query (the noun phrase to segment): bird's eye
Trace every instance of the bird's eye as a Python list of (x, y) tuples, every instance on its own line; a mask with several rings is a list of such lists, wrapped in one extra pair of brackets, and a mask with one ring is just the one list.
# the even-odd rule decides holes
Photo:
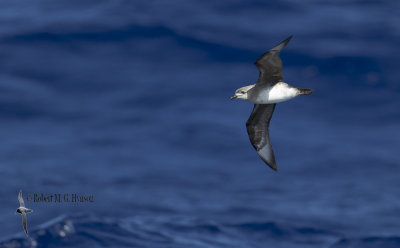
[(244, 94), (246, 92), (242, 91), (240, 93)]

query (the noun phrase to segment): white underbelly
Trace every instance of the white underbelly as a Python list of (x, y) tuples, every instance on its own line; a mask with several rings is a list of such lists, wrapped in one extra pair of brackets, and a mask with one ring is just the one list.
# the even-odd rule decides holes
[(286, 101), (291, 99), (297, 96), (299, 91), (295, 88), (291, 87), (285, 83), (283, 82), (279, 82), (281, 83), (277, 83), (274, 87), (270, 89), (266, 89), (260, 92), (259, 93), (256, 98), (256, 102), (255, 103), (261, 104), (265, 104), (276, 103)]

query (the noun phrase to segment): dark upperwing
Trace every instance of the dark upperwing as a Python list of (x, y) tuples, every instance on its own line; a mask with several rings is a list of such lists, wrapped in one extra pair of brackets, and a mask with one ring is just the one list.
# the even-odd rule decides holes
[(275, 104), (255, 104), (252, 112), (249, 118), (246, 123), (247, 130), (251, 143), (256, 150), (259, 155), (265, 163), (273, 169), (277, 171), (277, 166), (275, 160), (275, 158), (270, 140), (269, 133), (269, 125), (273, 112), (274, 112)]
[(257, 83), (257, 85), (271, 86), (275, 85), (278, 81), (283, 81), (282, 73), (282, 62), (279, 56), (280, 51), (285, 47), (293, 36), (292, 35), (286, 39), (262, 55), (257, 59), (254, 63), (260, 71), (259, 77)]

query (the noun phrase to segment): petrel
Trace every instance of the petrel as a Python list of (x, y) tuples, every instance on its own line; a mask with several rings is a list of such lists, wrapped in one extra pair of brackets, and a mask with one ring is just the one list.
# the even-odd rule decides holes
[(238, 98), (254, 103), (254, 108), (246, 124), (247, 131), (251, 142), (259, 155), (266, 164), (276, 171), (277, 167), (269, 135), (269, 125), (276, 103), (289, 100), (300, 95), (307, 95), (313, 92), (311, 89), (297, 88), (289, 85), (283, 81), (282, 73), (282, 62), (279, 56), (280, 51), (286, 46), (292, 37), (292, 35), (262, 55), (254, 62), (259, 70), (259, 76), (258, 81), (254, 84), (237, 89), (235, 95), (231, 97), (231, 100)]
[(29, 213), (33, 211), (33, 210), (26, 208), (24, 202), (22, 195), (22, 191), (21, 189), (18, 196), (19, 204), (20, 202), (20, 206), (16, 211), (16, 212), (21, 214), (22, 216), (22, 224), (25, 232), (28, 237), (27, 222), (26, 213)]

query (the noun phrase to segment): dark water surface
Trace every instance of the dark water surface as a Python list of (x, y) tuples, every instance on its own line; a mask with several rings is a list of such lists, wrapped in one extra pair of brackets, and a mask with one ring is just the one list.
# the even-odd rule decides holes
[[(400, 145), (400, 86), (399, 82), (400, 20), (398, 1), (285, 1), (267, 3), (263, 1), (122, 1), (7, 1), (0, 2), (0, 173), (2, 185), (0, 189), (0, 247), (212, 247), (386, 247), (400, 247), (400, 159), (398, 150)], [(261, 54), (291, 34), (295, 36), (282, 54), (285, 81), (296, 86), (314, 89), (314, 94), (278, 104), (270, 126), (271, 136), (279, 170), (277, 174), (264, 164), (250, 145), (244, 126), (253, 105), (243, 101), (230, 102), (229, 98), (237, 88), (256, 81), (258, 73), (252, 62)], [(31, 239), (26, 239), (22, 230), (20, 216), (15, 214), (19, 188), (27, 196), (35, 193), (94, 195), (94, 203), (25, 202), (34, 212), (27, 218)]]

